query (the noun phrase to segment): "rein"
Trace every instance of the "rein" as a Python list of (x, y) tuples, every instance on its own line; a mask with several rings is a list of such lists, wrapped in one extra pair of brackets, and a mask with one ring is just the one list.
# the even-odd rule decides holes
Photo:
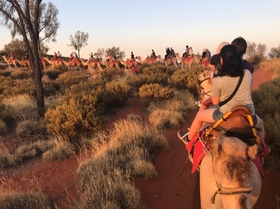
[(218, 189), (214, 194), (211, 199), (211, 203), (214, 204), (215, 204), (215, 198), (217, 194), (224, 195), (228, 195), (245, 194), (250, 194), (252, 191), (252, 187), (246, 188), (229, 188), (218, 186)]
[(198, 80), (198, 84), (200, 85), (205, 81), (210, 80), (210, 77), (208, 77), (202, 80)]

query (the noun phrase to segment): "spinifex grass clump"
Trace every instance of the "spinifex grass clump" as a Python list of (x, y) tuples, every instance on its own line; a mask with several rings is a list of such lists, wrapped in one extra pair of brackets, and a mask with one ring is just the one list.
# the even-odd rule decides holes
[(101, 134), (91, 141), (96, 144), (92, 146), (92, 158), (81, 163), (78, 173), (84, 193), (82, 199), (78, 204), (80, 209), (95, 208), (111, 208), (134, 209), (140, 209), (144, 208), (141, 198), (140, 192), (131, 184), (131, 181), (134, 176), (142, 176), (147, 179), (154, 178), (157, 174), (152, 162), (155, 156), (160, 150), (168, 148), (167, 140), (157, 131), (143, 124), (140, 120), (130, 116), (130, 120), (121, 120), (115, 123), (115, 126), (111, 132), (107, 134)]

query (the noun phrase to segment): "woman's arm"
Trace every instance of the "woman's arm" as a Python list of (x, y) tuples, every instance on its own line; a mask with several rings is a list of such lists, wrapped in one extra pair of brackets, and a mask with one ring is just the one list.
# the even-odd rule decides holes
[(218, 105), (220, 101), (220, 97), (214, 96), (211, 97), (213, 105)]

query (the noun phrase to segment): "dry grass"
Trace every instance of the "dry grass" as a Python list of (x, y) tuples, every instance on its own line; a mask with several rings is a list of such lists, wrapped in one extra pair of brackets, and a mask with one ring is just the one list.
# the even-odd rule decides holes
[(43, 159), (48, 162), (56, 161), (57, 160), (62, 160), (71, 157), (75, 156), (75, 149), (74, 145), (73, 145), (65, 140), (65, 139), (62, 140), (58, 137), (49, 141), (49, 143), (51, 146), (51, 148), (45, 152), (43, 154)]
[(92, 158), (85, 160), (80, 160), (80, 166), (78, 171), (78, 175), (81, 180), (81, 184), (84, 191), (84, 197), (79, 204), (83, 208), (108, 208), (109, 206), (113, 208), (134, 209), (144, 208), (139, 191), (131, 184), (131, 179), (135, 176), (142, 176), (146, 179), (150, 179), (155, 177), (157, 173), (152, 163), (154, 156), (162, 149), (168, 149), (169, 147), (166, 139), (157, 131), (142, 123), (138, 117), (133, 117), (130, 115), (128, 120), (120, 120), (114, 124), (114, 128), (108, 133), (101, 133), (92, 140)]
[(7, 131), (7, 126), (5, 122), (1, 119), (0, 120), (0, 135), (3, 134), (7, 133), (8, 129)]
[(272, 78), (275, 78), (280, 76), (280, 58), (273, 58), (275, 59), (267, 60), (266, 60), (260, 63), (260, 68), (264, 70), (264, 71), (272, 76)]
[(186, 92), (182, 92), (177, 91), (175, 95), (175, 98), (170, 100), (159, 103), (151, 103), (147, 110), (150, 112), (149, 118), (149, 122), (158, 130), (161, 130), (165, 128), (179, 128), (180, 126), (185, 120), (184, 118), (187, 117), (187, 116), (189, 112), (194, 110), (195, 105), (194, 104), (194, 99), (192, 95), (190, 93)]
[(22, 95), (13, 96), (9, 97), (5, 97), (2, 101), (2, 103), (5, 107), (5, 112), (2, 114), (7, 115), (11, 115), (14, 119), (14, 120), (18, 121), (31, 120), (29, 119), (35, 120), (33, 119), (38, 119), (37, 111), (37, 107), (35, 99), (28, 95), (24, 94)]
[(48, 209), (50, 208), (46, 197), (40, 192), (26, 192), (24, 193), (13, 193), (2, 195), (0, 197), (0, 209)]

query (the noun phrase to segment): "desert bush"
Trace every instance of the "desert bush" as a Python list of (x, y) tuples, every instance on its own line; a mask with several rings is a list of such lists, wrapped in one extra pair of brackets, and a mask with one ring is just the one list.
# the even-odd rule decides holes
[(72, 142), (78, 143), (82, 136), (88, 134), (92, 134), (96, 131), (99, 131), (101, 128), (103, 123), (102, 116), (104, 111), (104, 107), (99, 100), (98, 95), (86, 94), (81, 95), (73, 95), (76, 97), (69, 98), (69, 100), (64, 101), (53, 109), (48, 109), (45, 114), (45, 120), (48, 133), (51, 134), (67, 138)]
[(35, 90), (34, 81), (31, 79), (17, 80), (9, 79), (8, 78), (9, 82), (4, 82), (2, 88), (4, 88), (2, 94), (4, 97), (11, 96), (15, 96), (24, 94), (35, 95)]
[(164, 100), (165, 99), (169, 99), (173, 97), (174, 95), (174, 89), (170, 87), (169, 86), (165, 87), (161, 85), (156, 83), (157, 84), (146, 84), (141, 87), (140, 86), (139, 93), (140, 97), (143, 102), (156, 101)]
[(252, 63), (254, 65), (259, 65), (262, 61), (266, 60), (266, 56), (265, 58), (264, 55), (260, 54), (256, 54), (252, 56), (253, 57), (248, 58), (248, 61)]
[(148, 77), (147, 75), (143, 75), (139, 74), (141, 75), (135, 76), (135, 75), (127, 77), (127, 80), (126, 81), (128, 85), (132, 87), (133, 92), (137, 92), (138, 95), (138, 91), (140, 87), (147, 83)]
[(17, 136), (22, 137), (30, 137), (34, 135), (41, 135), (47, 132), (46, 131), (46, 130), (43, 123), (41, 121), (35, 120), (22, 120), (24, 121), (20, 121), (17, 123), (16, 132)]
[(145, 75), (150, 75), (148, 76), (155, 74), (163, 74), (161, 75), (165, 74), (169, 75), (169, 76), (173, 74), (176, 70), (175, 66), (169, 66), (158, 64), (154, 64), (156, 65), (148, 65), (148, 66), (143, 68), (142, 70), (142, 74)]
[(50, 162), (58, 160), (62, 160), (67, 158), (72, 157), (75, 155), (75, 147), (70, 143), (66, 140), (61, 140), (60, 138), (56, 138), (52, 140), (49, 143), (52, 145), (50, 149), (43, 153), (43, 159), (48, 162)]
[(131, 88), (129, 85), (128, 86), (124, 80), (115, 80), (105, 84), (105, 96), (104, 100), (105, 106), (106, 108), (115, 107), (119, 107), (123, 106), (129, 97), (131, 92), (130, 93)]
[(119, 78), (124, 76), (125, 74), (124, 70), (123, 69), (111, 68), (108, 68), (104, 69), (101, 73), (102, 80), (107, 81), (111, 81)]
[(47, 199), (42, 192), (35, 192), (17, 193), (14, 192), (12, 193), (5, 194), (0, 196), (0, 209), (14, 209), (18, 208), (23, 209), (48, 209), (51, 207), (50, 206)]
[(8, 129), (7, 131), (7, 126), (5, 122), (1, 119), (0, 120), (0, 135), (2, 135), (6, 133), (7, 133)]
[(186, 89), (187, 87), (187, 79), (188, 71), (183, 69), (175, 71), (173, 75), (169, 78), (168, 83), (173, 86), (177, 89), (181, 90), (182, 89)]
[(280, 157), (279, 159), (280, 153), (280, 131), (278, 125), (280, 122), (280, 112), (279, 108), (280, 96), (280, 77), (271, 81), (265, 83), (259, 86), (258, 90), (253, 92), (252, 97), (254, 102), (255, 108), (256, 113), (261, 117), (264, 122), (265, 132), (265, 141), (272, 147), (272, 151), (266, 161), (271, 166), (270, 169), (280, 171)]
[(56, 80), (56, 81), (60, 86), (60, 91), (63, 92), (65, 91), (65, 89), (69, 88), (73, 85), (75, 85), (81, 82), (84, 82), (88, 80), (88, 77), (86, 75), (82, 74), (79, 72), (74, 71), (70, 71), (59, 75), (59, 76)]
[[(6, 70), (2, 70), (1, 68), (0, 73), (1, 78), (2, 76), (5, 77), (10, 77), (10, 76), (12, 72), (11, 70), (7, 70), (4, 68)], [(1, 65), (0, 64), (0, 66), (1, 66)]]
[(60, 85), (55, 81), (48, 81), (43, 83), (44, 92), (44, 96), (47, 97), (57, 94), (60, 90)]
[(27, 69), (21, 69), (19, 70), (13, 71), (10, 76), (11, 76), (12, 79), (18, 79), (20, 80), (29, 79), (33, 77), (33, 73), (31, 69), (25, 70)]
[(45, 73), (47, 75), (49, 79), (54, 80), (58, 78), (60, 74), (64, 73), (60, 70), (58, 69), (53, 68), (55, 69), (51, 68), (53, 69), (48, 69), (44, 71), (44, 75)]
[(273, 58), (275, 59), (266, 60), (261, 62), (260, 64), (260, 68), (264, 70), (267, 73), (271, 75), (272, 75), (273, 78), (279, 77), (280, 75), (280, 58)]

